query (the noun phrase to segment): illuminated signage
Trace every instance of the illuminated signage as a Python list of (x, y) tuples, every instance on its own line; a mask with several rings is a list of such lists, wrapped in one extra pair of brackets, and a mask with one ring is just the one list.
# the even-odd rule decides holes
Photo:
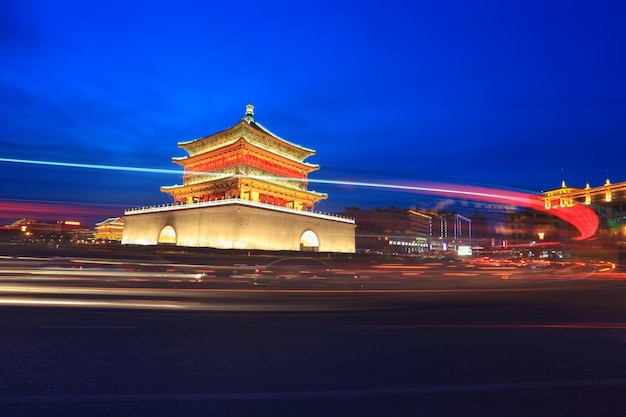
[(457, 252), (458, 256), (471, 256), (472, 254), (472, 250), (471, 246), (459, 245), (458, 248)]

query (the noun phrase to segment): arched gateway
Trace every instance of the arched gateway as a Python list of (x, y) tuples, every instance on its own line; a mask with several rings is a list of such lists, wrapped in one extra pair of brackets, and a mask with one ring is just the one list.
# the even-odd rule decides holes
[(164, 227), (161, 231), (159, 235), (158, 243), (161, 244), (176, 244), (177, 242), (176, 237), (176, 233), (173, 227), (168, 225)]
[(311, 251), (315, 252), (319, 251), (319, 239), (316, 233), (311, 230), (306, 230), (302, 235), (300, 239), (300, 251)]

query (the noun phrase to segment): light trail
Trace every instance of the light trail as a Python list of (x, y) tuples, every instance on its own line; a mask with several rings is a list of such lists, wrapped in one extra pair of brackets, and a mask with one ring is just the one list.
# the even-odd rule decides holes
[(142, 168), (123, 166), (76, 163), (51, 161), (29, 160), (22, 159), (4, 158), (0, 158), (0, 162), (41, 165), (62, 167), (105, 170), (114, 171), (120, 171), (146, 173), (169, 174), (181, 175), (181, 170), (165, 169)]
[[(575, 227), (580, 234), (575, 240), (583, 240), (592, 237), (595, 233), (599, 225), (599, 220), (594, 210), (588, 207), (578, 204), (568, 207), (560, 207), (556, 209), (547, 210), (539, 195), (495, 188), (429, 183), (383, 183), (337, 180), (311, 179), (298, 179), (275, 176), (262, 176), (233, 174), (232, 176), (238, 176), (262, 180), (299, 182), (381, 189), (412, 192), (431, 195), (461, 198), (477, 201), (500, 203), (526, 208), (554, 215)], [(125, 166), (59, 162), (4, 158), (0, 158), (0, 162), (24, 164), (30, 164), (76, 168), (162, 174), (179, 175), (184, 174), (179, 170), (129, 167)], [(185, 172), (184, 176), (197, 175), (219, 178), (232, 175), (201, 172)]]

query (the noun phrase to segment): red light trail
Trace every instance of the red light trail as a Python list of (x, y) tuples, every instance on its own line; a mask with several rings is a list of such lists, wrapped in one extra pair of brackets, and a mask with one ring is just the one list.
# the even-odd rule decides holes
[(580, 234), (573, 240), (583, 240), (592, 237), (595, 233), (599, 225), (599, 220), (594, 210), (589, 207), (578, 204), (568, 207), (560, 207), (552, 209), (546, 209), (543, 200), (537, 194), (494, 188), (448, 184), (427, 183), (391, 184), (370, 183), (346, 181), (340, 181), (308, 180), (313, 182), (365, 187), (393, 189), (431, 195), (461, 198), (476, 201), (504, 204), (526, 208), (554, 215), (575, 227)]

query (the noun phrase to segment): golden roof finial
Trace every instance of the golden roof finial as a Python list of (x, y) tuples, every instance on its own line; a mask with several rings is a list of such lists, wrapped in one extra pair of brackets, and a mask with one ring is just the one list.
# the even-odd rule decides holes
[(249, 123), (254, 121), (254, 105), (250, 104), (247, 104), (246, 106), (246, 110), (244, 119), (249, 122)]

